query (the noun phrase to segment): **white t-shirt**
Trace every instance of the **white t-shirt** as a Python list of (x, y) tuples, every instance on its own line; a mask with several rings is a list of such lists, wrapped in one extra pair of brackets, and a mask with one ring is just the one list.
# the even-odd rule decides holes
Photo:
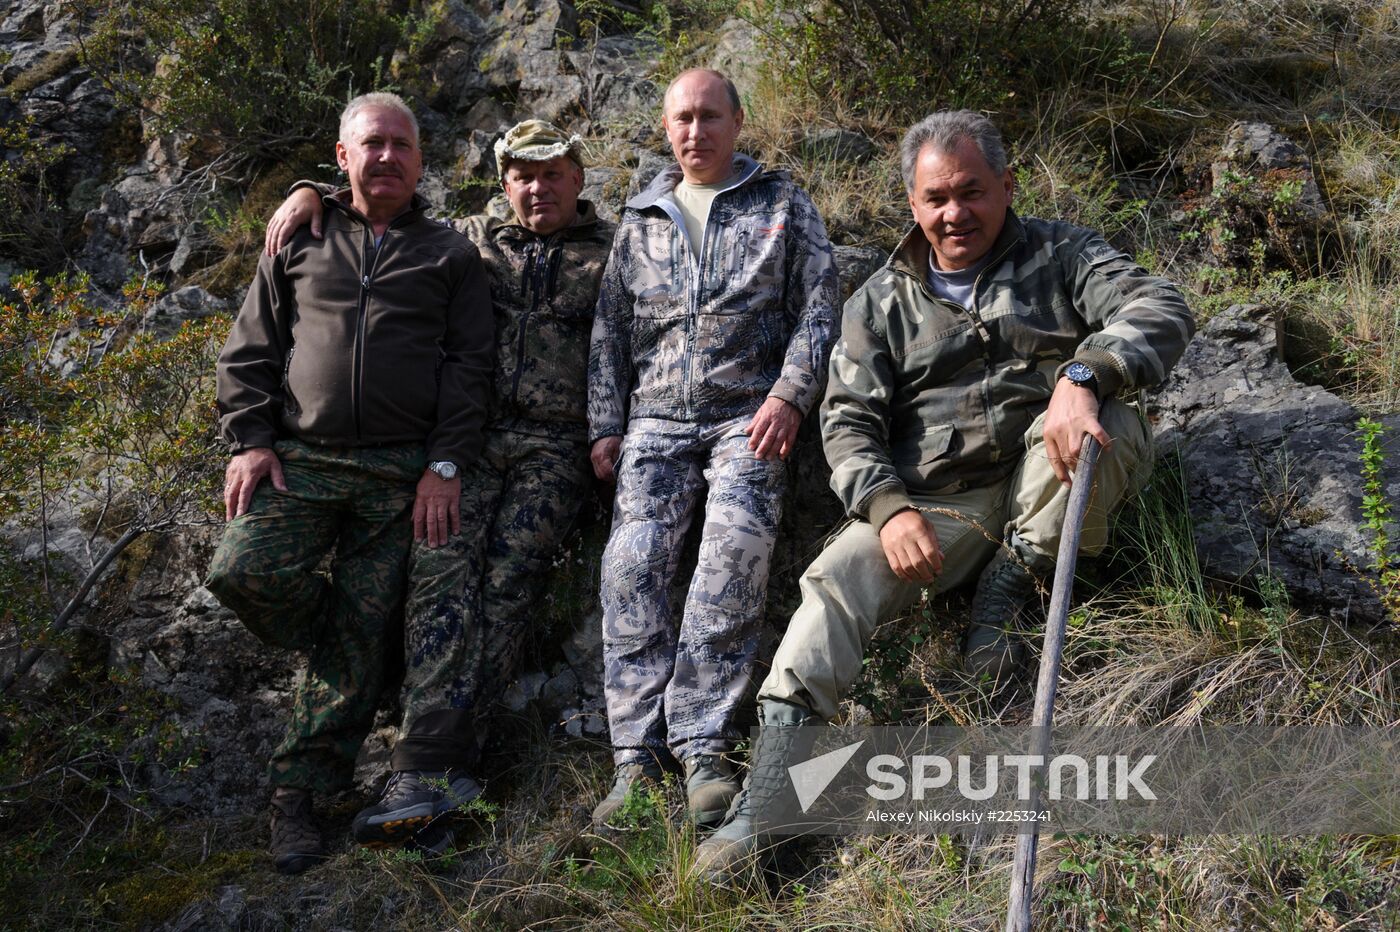
[(711, 204), (718, 193), (732, 186), (738, 179), (739, 175), (733, 175), (720, 182), (709, 184), (692, 184), (683, 180), (673, 189), (673, 200), (685, 221), (686, 230), (691, 248), (692, 255), (698, 259)]

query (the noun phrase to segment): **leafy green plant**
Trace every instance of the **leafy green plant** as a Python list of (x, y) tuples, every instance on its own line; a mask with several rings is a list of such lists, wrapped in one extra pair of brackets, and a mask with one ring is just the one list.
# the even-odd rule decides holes
[(1385, 453), (1382, 447), (1382, 438), (1386, 429), (1381, 423), (1363, 416), (1357, 423), (1362, 443), (1360, 455), (1362, 482), (1362, 528), (1369, 533), (1369, 541), (1373, 557), (1371, 567), (1378, 575), (1382, 600), (1396, 622), (1400, 624), (1400, 555), (1395, 552), (1390, 536), (1389, 528), (1393, 520), (1391, 501), (1385, 490), (1383, 472)]
[(1126, 76), (1131, 56), (1115, 28), (1101, 24), (1097, 30), (1088, 30), (1088, 5), (1078, 0), (997, 0), (985, 3), (950, 0), (909, 3), (902, 0), (830, 0), (812, 5), (804, 0), (772, 0), (755, 8), (749, 15), (767, 37), (789, 77), (821, 95), (835, 94), (849, 101), (865, 101), (895, 113), (902, 120), (918, 119), (936, 104), (940, 107), (1001, 107), (1020, 94), (1027, 99), (1084, 73), (1095, 73), (1099, 84), (1114, 72)]
[(82, 42), (82, 60), (114, 90), (121, 105), (146, 113), (157, 132), (181, 131), (193, 137), (192, 151), (210, 158), (225, 153), (271, 159), (309, 141), (327, 142), (334, 134), (333, 116), (348, 97), (382, 85), (387, 57), (406, 30), (411, 42), (418, 29), (418, 19), (396, 15), (395, 4), (371, 0), (302, 4), (262, 0), (74, 0), (74, 6), (93, 24)]
[[(209, 520), (216, 505), (220, 450), (214, 434), (214, 359), (226, 333), (229, 320), (217, 317), (186, 324), (168, 340), (140, 331), (139, 322), (159, 292), (141, 281), (129, 284), (116, 308), (104, 308), (94, 300), (85, 278), (56, 277), (43, 281), (30, 273), (11, 280), (16, 298), (0, 302), (0, 516), (17, 532), (35, 536), (33, 575), (44, 583), (46, 615), (42, 626), (16, 631), (22, 649), (15, 666), (0, 676), (0, 693), (34, 664), (46, 642), (72, 622), (109, 566), (142, 535)], [(76, 513), (80, 525), (91, 529), (68, 586), (50, 537), (51, 515), (64, 510)]]
[(28, 116), (0, 126), (0, 149), (6, 153), (6, 158), (0, 159), (0, 254), (14, 259), (22, 266), (50, 267), (63, 253), (63, 214), (51, 184), (51, 172), (72, 152), (68, 146), (42, 140), (37, 136), (34, 117)]

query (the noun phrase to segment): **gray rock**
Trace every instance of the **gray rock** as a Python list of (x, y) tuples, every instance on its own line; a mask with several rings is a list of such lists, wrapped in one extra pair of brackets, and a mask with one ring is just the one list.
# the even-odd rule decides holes
[(730, 18), (721, 25), (717, 33), (713, 49), (709, 57), (708, 66), (723, 73), (734, 82), (743, 99), (752, 94), (760, 78), (764, 56), (760, 48), (761, 33), (751, 22), (736, 18)]
[(810, 160), (832, 162), (840, 161), (860, 163), (868, 162), (878, 154), (878, 148), (871, 140), (859, 132), (838, 128), (825, 128), (806, 133), (798, 144), (798, 151), (802, 157)]
[(838, 245), (833, 247), (833, 256), (839, 277), (840, 299), (843, 303), (862, 284), (888, 261), (888, 255), (882, 250), (872, 247)]
[(152, 305), (144, 315), (140, 325), (143, 332), (151, 333), (162, 339), (174, 335), (186, 321), (195, 321), (230, 311), (228, 302), (211, 294), (199, 286), (186, 286), (164, 296)]
[[(1382, 622), (1384, 611), (1377, 594), (1366, 532), (1362, 528), (1357, 411), (1327, 390), (1298, 383), (1281, 359), (1278, 329), (1269, 309), (1257, 306), (1234, 306), (1205, 323), (1153, 402), (1159, 456), (1180, 455), (1202, 571), (1211, 578), (1253, 587), (1257, 576), (1270, 575), (1283, 584), (1296, 607), (1366, 624)], [(1400, 502), (1400, 416), (1386, 417), (1386, 495)]]

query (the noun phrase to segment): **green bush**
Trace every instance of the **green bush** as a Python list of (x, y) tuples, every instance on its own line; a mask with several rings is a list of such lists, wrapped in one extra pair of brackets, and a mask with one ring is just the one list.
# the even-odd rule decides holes
[(1110, 70), (1124, 71), (1126, 40), (1116, 29), (1088, 29), (1089, 4), (1081, 0), (992, 0), (980, 4), (961, 0), (929, 0), (917, 3), (893, 0), (773, 0), (758, 18), (781, 59), (788, 62), (787, 73), (821, 95), (834, 93), (858, 109), (889, 112), (899, 121), (911, 121), (939, 107), (996, 108), (1016, 97), (1027, 98), (1092, 74), (1100, 84)]
[(36, 136), (34, 120), (31, 116), (0, 127), (0, 148), (7, 156), (0, 159), (0, 255), (14, 259), (22, 267), (48, 267), (63, 254), (63, 214), (50, 183), (51, 172), (72, 151), (65, 145), (56, 145), (42, 141)]
[[(55, 277), (43, 282), (27, 273), (10, 280), (15, 298), (0, 300), (0, 518), (12, 533), (32, 532), (42, 545), (28, 572), (45, 583), (44, 611), (0, 615), (13, 628), (0, 635), (20, 648), (17, 664), (0, 672), (2, 694), (77, 615), (106, 568), (142, 535), (209, 521), (217, 511), (222, 447), (215, 435), (214, 362), (230, 322), (223, 316), (186, 324), (167, 340), (139, 330), (139, 321), (159, 292), (140, 282), (130, 285), (115, 308), (100, 307), (83, 278)], [(69, 586), (63, 569), (49, 552), (50, 515), (73, 508), (91, 530), (86, 564), (78, 567)]]
[(347, 98), (381, 85), (387, 59), (409, 23), (398, 0), (344, 0), (338, 3), (291, 3), (264, 0), (74, 0), (94, 24), (83, 42), (83, 61), (112, 87), (122, 106), (138, 108), (153, 118), (156, 131), (183, 131), (219, 151), (272, 159), (303, 143), (334, 139), (334, 117)]

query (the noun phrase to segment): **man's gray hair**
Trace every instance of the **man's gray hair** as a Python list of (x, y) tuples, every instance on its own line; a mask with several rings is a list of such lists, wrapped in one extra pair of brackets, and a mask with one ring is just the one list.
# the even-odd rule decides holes
[(717, 70), (709, 68), (690, 68), (677, 75), (667, 86), (663, 98), (663, 103), (668, 97), (673, 87), (684, 77), (694, 74), (706, 74), (718, 79), (723, 83), (728, 98), (734, 113), (741, 111), (742, 107), (739, 91), (733, 81)]
[(906, 131), (901, 147), (902, 170), (907, 190), (912, 193), (915, 183), (915, 169), (921, 151), (929, 145), (942, 154), (951, 154), (963, 140), (970, 140), (975, 144), (993, 172), (999, 176), (1007, 169), (1007, 158), (1001, 135), (996, 126), (983, 114), (968, 110), (946, 111), (932, 113)]
[(395, 111), (407, 117), (411, 125), (415, 144), (419, 141), (419, 126), (415, 115), (399, 95), (387, 92), (371, 92), (356, 97), (348, 102), (340, 115), (338, 137), (341, 142), (346, 142), (350, 124), (361, 110), (372, 107)]

